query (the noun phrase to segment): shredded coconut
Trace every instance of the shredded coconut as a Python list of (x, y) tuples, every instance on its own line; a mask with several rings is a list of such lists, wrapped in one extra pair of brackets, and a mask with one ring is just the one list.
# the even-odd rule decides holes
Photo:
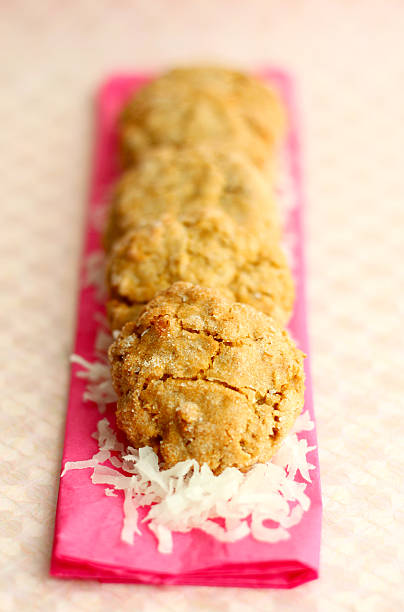
[(110, 458), (110, 452), (108, 451), (101, 450), (94, 455), (91, 459), (71, 462), (67, 461), (61, 474), (61, 477), (63, 477), (67, 471), (79, 469), (91, 468), (95, 468), (99, 464), (105, 461)]
[(113, 489), (106, 487), (104, 490), (105, 495), (111, 497), (117, 497), (117, 494), (114, 489)]
[[(106, 417), (98, 421), (97, 430), (92, 436), (98, 441), (99, 452), (87, 461), (67, 462), (62, 475), (72, 469), (92, 468), (92, 484), (104, 485), (105, 496), (123, 495), (123, 524), (121, 537), (124, 542), (132, 545), (135, 537), (140, 534), (138, 511), (139, 507), (147, 507), (148, 511), (143, 521), (157, 538), (159, 553), (168, 554), (173, 550), (173, 533), (199, 529), (222, 542), (235, 542), (251, 534), (257, 541), (276, 542), (290, 537), (288, 529), (299, 522), (311, 503), (305, 491), (313, 465), (308, 462), (307, 455), (314, 447), (309, 447), (305, 438), (299, 439), (296, 433), (289, 435), (284, 441), (278, 452), (270, 462), (256, 465), (245, 474), (231, 467), (215, 477), (207, 464), (200, 466), (194, 459), (180, 462), (168, 470), (160, 470), (158, 456), (149, 446), (140, 449), (126, 448), (118, 440)], [(90, 364), (85, 360), (76, 357), (75, 361), (85, 367), (85, 371), (77, 374), (87, 379), (92, 386), (105, 382), (104, 364)], [(313, 425), (308, 414), (303, 412), (295, 427), (299, 431), (308, 431)], [(295, 477), (299, 473), (305, 482), (296, 482)], [(104, 407), (104, 391), (99, 394)], [(265, 521), (271, 521), (275, 526), (266, 526)], [(224, 526), (215, 520), (223, 519)]]
[(101, 361), (89, 362), (82, 357), (75, 354), (71, 356), (71, 362), (80, 365), (83, 369), (76, 373), (77, 377), (87, 380), (87, 386), (83, 396), (84, 401), (90, 401), (96, 403), (100, 412), (104, 414), (107, 404), (116, 402), (117, 398), (112, 385), (109, 365), (105, 360)]
[(99, 202), (96, 206), (92, 208), (90, 220), (95, 230), (100, 233), (104, 230), (108, 216), (109, 206), (108, 198), (106, 198), (104, 202)]
[[(297, 259), (296, 255), (297, 241), (296, 232), (292, 230), (292, 217), (296, 208), (296, 204), (297, 196), (295, 183), (292, 178), (290, 170), (288, 153), (285, 149), (279, 157), (278, 182), (276, 189), (278, 197), (277, 200), (280, 210), (283, 229), (282, 236), (282, 244), (287, 257), (288, 262), (293, 271), (296, 272), (297, 266)], [(294, 274), (295, 285), (298, 281), (298, 275)]]
[(306, 410), (300, 414), (297, 418), (292, 428), (291, 433), (297, 433), (305, 431), (310, 431), (314, 429), (314, 422), (311, 420), (309, 411)]
[[(109, 324), (106, 315), (99, 311), (96, 311), (94, 315), (94, 319), (103, 329), (104, 330), (110, 334), (109, 329)], [(101, 330), (99, 330), (99, 334)]]
[(109, 347), (113, 341), (111, 334), (104, 331), (100, 330), (97, 335), (95, 343), (95, 350), (97, 357), (101, 360), (107, 361), (107, 352)]
[(94, 287), (97, 300), (100, 302), (104, 302), (107, 296), (107, 292), (105, 280), (105, 256), (103, 252), (97, 250), (88, 255), (85, 261), (85, 285)]
[[(118, 441), (109, 423), (107, 418), (103, 418), (98, 422), (97, 427), (97, 432), (91, 435), (98, 441), (99, 449), (102, 450), (111, 450), (118, 451), (122, 452), (124, 449), (124, 445)], [(112, 463), (112, 457), (111, 460)]]

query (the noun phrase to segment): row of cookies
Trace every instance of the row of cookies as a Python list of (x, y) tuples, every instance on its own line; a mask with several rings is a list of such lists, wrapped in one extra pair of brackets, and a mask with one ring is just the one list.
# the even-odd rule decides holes
[(143, 306), (159, 291), (180, 280), (222, 289), (228, 297), (250, 304), (276, 318), (282, 325), (288, 320), (293, 304), (293, 282), (285, 256), (279, 245), (280, 230), (277, 212), (267, 181), (243, 154), (217, 151), (204, 147), (179, 150), (160, 147), (147, 152), (134, 168), (127, 171), (116, 189), (105, 236), (105, 243), (108, 253), (107, 279), (110, 295), (108, 311), (112, 327), (118, 329), (140, 311)]
[(216, 473), (231, 465), (244, 468), (270, 457), (302, 408), (304, 381), (301, 355), (283, 329), (292, 312), (294, 295), (292, 276), (280, 245), (281, 229), (269, 177), (276, 171), (276, 150), (284, 129), (284, 115), (276, 94), (252, 77), (220, 69), (174, 70), (143, 87), (123, 110), (119, 126), (121, 151), (126, 170), (114, 190), (104, 241), (107, 254), (108, 316), (113, 330), (123, 330), (110, 350), (113, 380), (118, 396), (117, 422), (134, 446), (152, 445), (167, 467), (189, 457), (208, 464)]

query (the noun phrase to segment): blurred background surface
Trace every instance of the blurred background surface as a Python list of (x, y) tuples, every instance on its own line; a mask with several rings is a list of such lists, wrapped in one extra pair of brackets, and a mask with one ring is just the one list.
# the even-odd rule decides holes
[[(109, 610), (227, 612), (287, 610), (319, 610), (392, 611), (402, 609), (404, 552), (402, 474), (404, 469), (402, 402), (403, 393), (402, 354), (404, 223), (404, 3), (397, 1), (289, 1), (194, 0), (149, 1), (75, 0), (68, 3), (2, 0), (0, 10), (2, 153), (0, 164), (1, 189), (0, 258), (1, 380), (0, 549), (2, 558), (0, 610)], [(270, 64), (290, 70), (297, 79), (302, 120), (307, 201), (308, 303), (314, 385), (324, 497), (324, 520), (321, 579), (291, 592), (182, 587), (161, 588), (57, 581), (47, 577), (63, 436), (69, 356), (74, 330), (77, 273), (90, 168), (93, 131), (92, 101), (97, 87), (111, 72), (159, 70), (180, 63), (209, 60), (255, 70)]]

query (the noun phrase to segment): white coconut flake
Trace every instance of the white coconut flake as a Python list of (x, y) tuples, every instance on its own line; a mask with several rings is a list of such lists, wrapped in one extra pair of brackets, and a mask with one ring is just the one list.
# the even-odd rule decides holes
[(105, 202), (101, 202), (97, 204), (98, 205), (92, 208), (90, 220), (95, 230), (99, 233), (103, 232), (105, 227), (108, 215), (109, 207), (108, 197)]
[(138, 515), (136, 506), (133, 497), (133, 493), (132, 489), (126, 489), (124, 492), (124, 502), (123, 506), (124, 518), (123, 525), (121, 533), (121, 540), (129, 544), (133, 544), (135, 534), (142, 535), (138, 527)]
[(292, 509), (289, 516), (284, 518), (281, 523), (282, 527), (289, 528), (299, 523), (304, 513), (304, 509), (301, 505), (297, 505), (292, 508)]
[(83, 396), (84, 401), (90, 401), (96, 403), (100, 413), (104, 413), (108, 404), (116, 402), (117, 397), (112, 385), (109, 365), (100, 361), (90, 362), (78, 355), (74, 354), (70, 357), (71, 362), (82, 366), (83, 370), (77, 372), (75, 376), (87, 380), (87, 386)]
[(158, 551), (162, 554), (170, 554), (173, 549), (173, 543), (172, 532), (165, 526), (161, 524), (156, 523), (152, 521), (149, 524), (149, 528), (155, 535), (157, 539), (158, 543)]
[(250, 531), (250, 528), (247, 522), (240, 522), (238, 526), (232, 529), (224, 528), (217, 523), (211, 520), (205, 520), (199, 527), (199, 529), (210, 535), (214, 537), (219, 541), (224, 542), (235, 542), (249, 535)]
[(132, 477), (124, 476), (117, 470), (108, 466), (100, 465), (96, 465), (94, 469), (93, 473), (91, 477), (93, 484), (105, 484), (109, 485), (113, 487), (117, 490), (128, 490), (132, 488), (133, 481)]
[(106, 315), (99, 311), (96, 311), (93, 317), (96, 322), (100, 324), (103, 329), (104, 330), (109, 333), (110, 333), (109, 328), (109, 323), (107, 318)]
[(105, 256), (104, 252), (100, 250), (101, 251), (94, 251), (85, 258), (85, 286), (91, 286), (95, 289), (95, 293), (97, 301), (105, 303), (107, 292), (105, 280)]
[(99, 330), (96, 337), (95, 346), (95, 350), (99, 359), (107, 361), (107, 352), (109, 347), (113, 341), (111, 334), (106, 332), (102, 330)]
[(102, 463), (107, 460), (110, 456), (110, 452), (105, 450), (101, 450), (92, 457), (91, 459), (71, 462), (67, 461), (61, 474), (62, 478), (68, 471), (73, 470), (90, 468), (94, 468), (100, 463)]
[(116, 456), (112, 456), (110, 459), (110, 463), (115, 467), (119, 468), (119, 469), (123, 468), (123, 462)]
[(315, 466), (307, 462), (306, 457), (307, 453), (315, 449), (315, 447), (309, 447), (306, 438), (299, 439), (295, 433), (286, 437), (277, 454), (273, 457), (272, 462), (283, 467), (287, 468), (290, 477), (291, 477), (293, 480), (298, 471), (307, 482), (311, 482), (309, 471), (310, 470), (315, 468)]
[(113, 489), (106, 487), (104, 490), (105, 495), (111, 497), (117, 497), (117, 494), (114, 489)]
[[(286, 148), (279, 157), (278, 185), (276, 186), (277, 196), (277, 200), (280, 210), (283, 229), (282, 236), (282, 242), (289, 264), (294, 272), (296, 272), (297, 264), (296, 252), (297, 246), (297, 238), (296, 233), (293, 229), (292, 217), (296, 209), (296, 205), (298, 198), (295, 182), (292, 178), (290, 170), (289, 158)], [(295, 283), (299, 283), (299, 277), (295, 273)]]
[[(249, 535), (258, 540), (271, 543), (289, 538), (288, 530), (299, 522), (310, 505), (310, 499), (305, 492), (313, 466), (306, 457), (316, 447), (309, 447), (306, 438), (296, 435), (314, 428), (308, 412), (304, 412), (296, 421), (293, 432), (283, 442), (275, 456), (268, 463), (254, 465), (246, 474), (229, 467), (216, 477), (206, 464), (200, 466), (194, 459), (180, 462), (168, 470), (160, 470), (158, 457), (151, 447), (135, 449), (119, 442), (107, 418), (101, 419), (93, 436), (98, 442), (99, 452), (88, 460), (65, 463), (63, 474), (73, 469), (92, 468), (91, 482), (96, 485), (103, 485), (106, 497), (123, 495), (123, 523), (121, 539), (131, 545), (136, 535), (140, 535), (138, 508), (142, 507), (147, 510), (142, 522), (156, 537), (160, 554), (170, 554), (173, 549), (173, 532), (185, 533), (193, 529), (198, 529), (222, 542), (235, 542)], [(110, 369), (105, 361), (90, 362), (75, 354), (71, 361), (83, 367), (76, 375), (88, 381), (84, 399), (95, 402), (101, 412), (107, 404), (117, 400), (111, 384)], [(107, 345), (106, 335), (97, 342), (99, 347)], [(299, 475), (305, 482), (297, 482)]]
[(251, 523), (251, 533), (254, 539), (265, 542), (270, 543), (275, 543), (279, 541), (289, 539), (290, 535), (288, 531), (282, 527), (278, 527), (272, 528), (264, 526), (263, 523), (267, 517), (259, 516), (253, 513)]
[(305, 431), (310, 431), (314, 429), (314, 422), (311, 420), (309, 411), (306, 410), (298, 416), (291, 430), (291, 434), (295, 433), (299, 433)]
[[(124, 445), (118, 441), (114, 431), (111, 428), (107, 418), (103, 418), (98, 422), (97, 427), (97, 432), (91, 435), (98, 441), (100, 450), (111, 450), (120, 451), (120, 452), (124, 450)], [(114, 459), (118, 459), (115, 456)], [(122, 462), (119, 463), (122, 465)]]

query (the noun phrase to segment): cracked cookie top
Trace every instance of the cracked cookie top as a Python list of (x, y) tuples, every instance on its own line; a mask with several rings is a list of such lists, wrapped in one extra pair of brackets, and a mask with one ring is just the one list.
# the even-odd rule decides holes
[(258, 462), (268, 461), (290, 429), (303, 406), (304, 396), (303, 354), (297, 349), (287, 333), (279, 327), (273, 319), (249, 306), (226, 299), (220, 292), (179, 281), (154, 298), (146, 307), (136, 322), (127, 323), (109, 351), (113, 383), (118, 396), (117, 423), (134, 447), (151, 446), (159, 455), (165, 468), (193, 457), (201, 464), (206, 462), (216, 474), (231, 466), (245, 470)]
[(125, 108), (120, 119), (120, 145), (123, 161), (127, 165), (137, 163), (147, 149), (160, 145), (169, 145), (176, 148), (201, 144), (206, 144), (212, 147), (225, 146), (243, 151), (257, 167), (263, 168), (274, 155), (274, 150), (285, 131), (285, 114), (278, 95), (261, 81), (251, 76), (223, 68), (203, 67), (174, 69), (156, 79), (139, 90)]
[(199, 211), (211, 207), (220, 208), (232, 216), (235, 221), (243, 225), (255, 235), (264, 234), (278, 238), (280, 234), (278, 213), (271, 188), (258, 170), (257, 170), (242, 153), (211, 149), (204, 147), (197, 147), (190, 149), (178, 151), (171, 148), (161, 148), (150, 150), (136, 167), (126, 172), (118, 182), (113, 196), (104, 239), (104, 244), (107, 252), (118, 238), (138, 224), (154, 221), (166, 213), (174, 214), (180, 219), (191, 219)]
[(235, 223), (227, 213), (215, 207), (201, 211), (191, 218), (182, 221), (171, 215), (166, 215), (157, 221), (139, 226), (117, 241), (109, 255), (107, 269), (107, 283), (111, 298), (108, 304), (109, 319), (113, 329), (120, 329), (124, 323), (136, 317), (143, 305), (174, 282), (185, 281), (220, 289), (228, 298), (250, 304), (273, 317), (281, 324), (285, 324), (290, 316), (293, 305), (294, 293), (292, 277), (284, 254), (277, 242), (259, 240), (242, 226)]

